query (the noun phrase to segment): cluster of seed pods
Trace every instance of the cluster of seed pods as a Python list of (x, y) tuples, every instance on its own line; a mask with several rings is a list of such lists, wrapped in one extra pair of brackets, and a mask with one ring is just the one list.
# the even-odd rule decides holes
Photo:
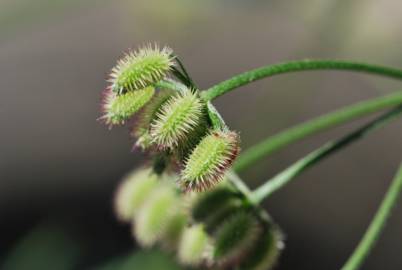
[(256, 207), (249, 204), (243, 194), (236, 191), (225, 179), (225, 175), (239, 153), (239, 135), (223, 126), (217, 127), (213, 125), (208, 113), (207, 104), (202, 98), (198, 90), (184, 85), (178, 90), (158, 88), (158, 82), (166, 79), (175, 67), (175, 58), (169, 48), (160, 48), (156, 46), (147, 46), (136, 51), (130, 51), (123, 56), (112, 70), (108, 85), (103, 94), (101, 120), (110, 127), (130, 123), (130, 135), (135, 138), (134, 149), (140, 149), (149, 153), (154, 165), (135, 170), (123, 180), (116, 193), (115, 204), (116, 212), (120, 220), (132, 224), (135, 237), (143, 247), (151, 247), (157, 245), (175, 255), (183, 265), (206, 268), (223, 269), (235, 267), (242, 269), (269, 269), (275, 262), (282, 246), (282, 236), (278, 228), (268, 219), (261, 218)]
[(115, 211), (120, 221), (131, 224), (133, 234), (139, 244), (145, 248), (158, 247), (176, 257), (182, 265), (200, 269), (233, 269), (269, 269), (274, 266), (282, 248), (282, 235), (279, 229), (269, 220), (264, 220), (260, 218), (253, 208), (247, 205), (243, 195), (234, 190), (225, 179), (216, 188), (200, 193), (182, 193), (174, 183), (178, 175), (163, 173), (158, 175), (150, 168), (145, 167), (136, 170), (125, 177), (117, 190), (115, 197)]
[(206, 110), (206, 102), (202, 100), (198, 90), (184, 87), (179, 91), (175, 91), (163, 89), (155, 89), (155, 84), (167, 77), (175, 62), (171, 49), (148, 46), (137, 51), (130, 51), (123, 56), (112, 70), (108, 87), (104, 90), (102, 102), (102, 116), (99, 118), (111, 127), (115, 125), (122, 125), (134, 119), (130, 134), (136, 138), (135, 146), (156, 155), (168, 157), (170, 162), (178, 165), (181, 177), (178, 182), (183, 189), (189, 191), (201, 191), (211, 188), (222, 179), (226, 171), (234, 161), (239, 151), (239, 136), (235, 132), (224, 129), (212, 128)]

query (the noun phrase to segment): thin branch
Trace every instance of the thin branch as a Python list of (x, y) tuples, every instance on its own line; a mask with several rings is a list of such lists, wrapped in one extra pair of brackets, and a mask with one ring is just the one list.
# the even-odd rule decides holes
[(381, 110), (402, 104), (402, 92), (398, 92), (384, 97), (381, 97), (358, 103), (319, 117), (291, 128), (283, 131), (260, 142), (243, 152), (234, 165), (234, 170), (239, 172), (245, 169), (278, 150), (288, 145), (304, 138), (308, 136), (347, 122), (372, 113)]
[(171, 80), (167, 79), (165, 80), (159, 81), (159, 82), (155, 84), (155, 87), (163, 89), (167, 89), (175, 91), (186, 91), (187, 89), (187, 88), (184, 84)]
[(383, 126), (390, 121), (398, 116), (402, 113), (402, 105), (395, 108), (379, 117), (353, 132), (338, 140), (326, 144), (320, 148), (301, 159), (268, 181), (253, 192), (251, 196), (251, 200), (256, 203), (259, 203), (273, 193), (286, 185), (307, 169), (321, 161), (332, 154), (344, 148), (350, 144), (362, 138), (370, 132), (375, 130)]
[(347, 61), (331, 60), (301, 60), (265, 66), (237, 75), (210, 88), (203, 92), (203, 96), (207, 101), (212, 100), (234, 89), (258, 80), (279, 74), (303, 71), (312, 70), (343, 70), (361, 72), (374, 74), (398, 79), (402, 79), (402, 70), (394, 68), (363, 63), (359, 63)]

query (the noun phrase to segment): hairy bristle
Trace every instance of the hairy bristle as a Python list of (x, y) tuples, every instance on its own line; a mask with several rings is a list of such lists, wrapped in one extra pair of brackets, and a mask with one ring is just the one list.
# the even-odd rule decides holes
[(124, 124), (151, 99), (154, 94), (155, 90), (153, 87), (148, 87), (143, 89), (131, 92), (128, 92), (121, 95), (115, 94), (109, 87), (103, 92), (102, 109), (103, 115), (99, 119), (109, 126), (118, 125)]
[(178, 147), (178, 144), (186, 140), (189, 133), (198, 127), (203, 117), (204, 104), (198, 96), (197, 93), (188, 90), (176, 94), (164, 103), (156, 115), (155, 119), (152, 121), (150, 133), (154, 143), (155, 143), (162, 149)]
[(137, 138), (135, 146), (145, 150), (151, 146), (152, 139), (150, 135), (150, 126), (153, 119), (155, 119), (158, 112), (164, 103), (170, 98), (174, 91), (164, 89), (160, 91), (156, 94), (153, 97), (146, 105), (139, 115), (137, 125), (133, 126), (130, 135)]
[(119, 60), (114, 68), (112, 68), (109, 81), (111, 84), (112, 91), (120, 94), (124, 92), (136, 90), (144, 88), (159, 81), (164, 78), (174, 65), (174, 59), (172, 56), (172, 51), (169, 47), (164, 47), (161, 49), (156, 45), (148, 45), (148, 46), (141, 48), (136, 51), (129, 51)]
[(192, 152), (186, 161), (180, 179), (182, 187), (187, 191), (193, 190), (198, 191), (204, 191), (212, 187), (222, 180), (225, 174), (226, 170), (230, 167), (237, 156), (239, 151), (239, 138), (237, 133), (229, 131), (212, 131), (211, 133), (204, 137)]

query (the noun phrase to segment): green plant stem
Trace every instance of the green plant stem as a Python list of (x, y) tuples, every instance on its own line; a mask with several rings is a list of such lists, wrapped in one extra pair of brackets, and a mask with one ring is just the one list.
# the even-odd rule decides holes
[(211, 102), (207, 102), (207, 110), (208, 116), (211, 122), (212, 126), (212, 128), (217, 129), (224, 130), (228, 130), (228, 128), (223, 119), (219, 113)]
[(364, 261), (371, 251), (384, 228), (387, 220), (389, 217), (391, 212), (397, 201), (402, 189), (402, 162), (398, 171), (393, 181), (383, 199), (379, 208), (376, 213), (363, 237), (356, 248), (353, 253), (342, 268), (342, 270), (355, 270), (359, 269)]
[(288, 129), (266, 139), (243, 152), (234, 165), (234, 170), (239, 172), (254, 164), (261, 159), (290, 144), (311, 135), (352, 120), (384, 109), (402, 104), (402, 92), (398, 92), (390, 95), (361, 102), (322, 116)]
[(186, 91), (187, 87), (183, 84), (172, 80), (166, 79), (168, 80), (162, 80), (155, 84), (155, 87), (163, 89), (167, 89), (175, 91)]
[(226, 175), (229, 181), (242, 193), (248, 198), (251, 196), (251, 192), (247, 185), (244, 182), (233, 170), (229, 170), (227, 174)]
[(383, 126), (390, 121), (398, 116), (402, 113), (402, 106), (399, 106), (393, 109), (379, 117), (353, 132), (340, 139), (326, 144), (295, 163), (252, 192), (251, 197), (251, 201), (258, 204), (273, 193), (283, 187), (307, 169), (332, 154), (342, 149), (373, 131)]
[(207, 101), (212, 100), (234, 89), (252, 82), (268, 77), (279, 74), (311, 70), (343, 70), (370, 73), (398, 79), (402, 79), (402, 70), (388, 67), (347, 61), (331, 60), (301, 60), (265, 66), (237, 75), (210, 88), (203, 92), (203, 96)]

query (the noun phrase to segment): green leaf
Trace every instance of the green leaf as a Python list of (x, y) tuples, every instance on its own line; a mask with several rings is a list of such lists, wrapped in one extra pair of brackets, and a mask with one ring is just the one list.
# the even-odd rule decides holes
[(366, 258), (374, 246), (384, 228), (393, 208), (396, 204), (402, 190), (402, 162), (399, 169), (380, 206), (371, 223), (359, 244), (351, 256), (341, 270), (355, 270), (359, 269)]
[(252, 165), (256, 162), (283, 148), (288, 145), (304, 138), (310, 135), (315, 134), (335, 126), (339, 125), (384, 109), (402, 104), (402, 92), (398, 92), (390, 95), (369, 100), (358, 103), (327, 114), (283, 131), (260, 142), (250, 148), (245, 150), (238, 158), (234, 166), (234, 171), (242, 171)]

